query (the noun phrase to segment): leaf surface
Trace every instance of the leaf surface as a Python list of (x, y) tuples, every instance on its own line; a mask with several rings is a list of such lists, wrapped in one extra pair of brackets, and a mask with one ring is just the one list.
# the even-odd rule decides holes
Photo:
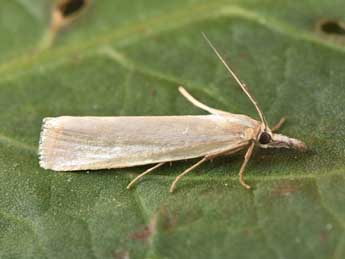
[[(83, 13), (57, 33), (50, 44), (46, 44), (53, 1), (3, 1), (0, 13), (0, 187), (0, 258), (345, 258), (345, 252), (345, 176), (345, 111), (344, 107), (345, 55), (343, 35), (321, 33), (315, 26), (322, 19), (344, 20), (345, 3), (341, 1), (236, 1), (207, 0), (191, 1), (93, 1)], [(204, 114), (178, 94), (177, 87), (182, 84), (196, 97), (212, 107), (257, 118), (255, 110), (236, 84), (230, 80), (223, 67), (202, 38), (201, 32), (205, 32), (247, 84), (258, 100), (271, 125), (285, 115), (288, 120), (281, 133), (304, 140), (311, 149), (305, 154), (284, 150), (257, 150), (247, 169), (246, 179), (255, 189), (247, 192), (238, 183), (238, 173), (243, 154), (217, 159), (199, 168), (179, 182), (175, 194), (169, 194), (168, 189), (174, 178), (195, 161), (177, 162), (163, 167), (145, 178), (131, 191), (126, 190), (126, 184), (147, 167), (107, 170), (94, 172), (56, 173), (39, 168), (37, 152), (41, 122), (44, 117), (66, 115), (91, 116)]]

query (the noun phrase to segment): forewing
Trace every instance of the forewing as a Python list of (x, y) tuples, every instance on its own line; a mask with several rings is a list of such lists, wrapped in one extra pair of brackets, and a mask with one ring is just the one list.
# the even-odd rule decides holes
[(258, 126), (258, 122), (244, 115), (231, 115), (182, 116), (132, 117), (68, 117), (46, 118), (43, 123), (39, 150), (40, 156), (40, 165), (44, 168), (59, 171), (85, 170), (127, 167), (169, 161), (188, 159), (219, 153), (229, 150), (249, 141), (252, 131)]

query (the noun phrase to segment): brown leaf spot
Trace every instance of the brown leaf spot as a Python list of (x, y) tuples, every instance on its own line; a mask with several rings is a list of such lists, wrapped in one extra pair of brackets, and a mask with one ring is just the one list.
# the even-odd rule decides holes
[(315, 30), (318, 35), (326, 40), (332, 41), (337, 44), (339, 44), (343, 46), (345, 43), (345, 21), (326, 19), (321, 19), (316, 23)]
[(168, 209), (167, 209), (163, 207), (161, 210), (161, 225), (164, 230), (170, 232), (168, 231), (172, 231), (177, 224), (178, 220), (177, 216), (178, 215), (169, 213)]
[(286, 181), (286, 182), (279, 183), (273, 187), (271, 194), (272, 196), (277, 197), (285, 197), (290, 195), (293, 193), (297, 192), (299, 189), (297, 185), (295, 183), (289, 182)]
[(141, 240), (146, 241), (151, 237), (152, 233), (152, 231), (149, 226), (146, 226), (143, 230), (136, 232), (135, 232), (130, 235), (131, 239), (137, 240)]
[(144, 229), (137, 232), (132, 233), (130, 236), (131, 239), (137, 240), (148, 241), (155, 232), (156, 231), (157, 223), (157, 214), (155, 214), (152, 218), (148, 226), (147, 225)]
[(269, 160), (267, 161), (274, 159), (274, 156), (272, 155), (260, 155), (259, 157), (258, 155), (258, 160), (263, 160), (261, 161), (265, 160)]
[(247, 52), (240, 52), (239, 54), (239, 58), (245, 60), (249, 58), (249, 56)]
[(150, 95), (154, 97), (157, 95), (157, 92), (155, 88), (151, 88), (150, 91)]
[(114, 259), (128, 259), (130, 258), (129, 253), (128, 251), (121, 251), (117, 252), (113, 252), (112, 255)]
[(63, 0), (65, 1), (61, 1), (57, 6), (57, 7), (61, 13), (64, 17), (67, 17), (77, 12), (81, 9), (82, 9), (85, 4), (86, 4), (86, 0)]
[(323, 243), (326, 241), (327, 241), (328, 237), (328, 233), (326, 231), (322, 231), (320, 234), (320, 242)]
[(52, 15), (51, 31), (57, 32), (59, 30), (64, 26), (68, 25), (70, 23), (75, 19), (80, 16), (81, 12), (86, 9), (86, 7), (90, 4), (91, 0), (60, 0), (58, 2), (53, 10)]
[(345, 36), (345, 23), (337, 20), (333, 20), (323, 19), (317, 23), (317, 29), (321, 32), (325, 34), (332, 35), (341, 36)]

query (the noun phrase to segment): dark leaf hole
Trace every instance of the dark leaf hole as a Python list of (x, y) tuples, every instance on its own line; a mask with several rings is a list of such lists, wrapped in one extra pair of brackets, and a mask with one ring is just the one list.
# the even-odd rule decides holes
[(66, 1), (61, 1), (61, 2), (58, 6), (58, 8), (60, 11), (63, 17), (67, 17), (72, 15), (78, 12), (87, 4), (87, 0), (64, 0)]
[(345, 36), (345, 26), (341, 22), (334, 20), (323, 20), (325, 21), (321, 21), (319, 25), (319, 29), (324, 33), (326, 34), (333, 35)]

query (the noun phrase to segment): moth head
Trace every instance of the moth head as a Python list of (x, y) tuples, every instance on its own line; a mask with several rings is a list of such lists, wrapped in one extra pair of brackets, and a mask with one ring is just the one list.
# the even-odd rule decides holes
[(259, 136), (258, 143), (259, 141), (260, 145), (268, 145), (272, 140), (272, 133), (270, 133), (267, 131), (263, 131)]
[(261, 148), (282, 148), (295, 149), (300, 151), (304, 151), (308, 148), (307, 147), (303, 142), (297, 139), (293, 138), (280, 134), (273, 133), (269, 130), (265, 129), (267, 130), (262, 130), (258, 137), (258, 142)]

